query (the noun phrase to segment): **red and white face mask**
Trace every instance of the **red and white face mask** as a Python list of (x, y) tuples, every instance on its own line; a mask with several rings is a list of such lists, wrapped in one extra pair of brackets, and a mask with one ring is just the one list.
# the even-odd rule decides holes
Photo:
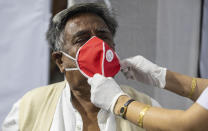
[(112, 48), (110, 48), (108, 44), (107, 44), (102, 40), (95, 36), (94, 36), (88, 40), (85, 44), (81, 46), (77, 52), (76, 57), (77, 58), (74, 58), (64, 52), (62, 52), (65, 56), (75, 61), (76, 61), (77, 68), (65, 68), (65, 71), (79, 70), (85, 77), (90, 78), (88, 77), (93, 77), (94, 74), (98, 73), (106, 77), (112, 77), (116, 75), (120, 70), (120, 64), (119, 59), (117, 55)]

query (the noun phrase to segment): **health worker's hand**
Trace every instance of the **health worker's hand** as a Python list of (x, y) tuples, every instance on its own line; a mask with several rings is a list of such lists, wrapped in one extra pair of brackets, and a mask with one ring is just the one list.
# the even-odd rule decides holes
[(117, 84), (113, 78), (109, 77), (107, 77), (107, 78), (99, 74), (95, 74), (93, 77), (88, 79), (89, 86), (90, 84), (91, 86), (91, 102), (96, 106), (105, 110), (110, 111), (113, 113), (114, 113), (114, 108), (115, 104), (117, 101), (118, 97), (122, 95), (126, 95), (121, 89), (118, 84)]
[(138, 55), (136, 56), (122, 60), (121, 63), (121, 70), (124, 75), (127, 79), (131, 79), (136, 80), (143, 83), (157, 87), (164, 88), (166, 83), (166, 68), (160, 67), (159, 66), (144, 58), (143, 56)]

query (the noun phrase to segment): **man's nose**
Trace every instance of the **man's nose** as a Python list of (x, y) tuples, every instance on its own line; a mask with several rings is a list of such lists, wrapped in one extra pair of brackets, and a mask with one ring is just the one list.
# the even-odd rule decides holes
[(90, 33), (91, 37), (94, 36), (98, 37), (95, 31), (92, 30)]

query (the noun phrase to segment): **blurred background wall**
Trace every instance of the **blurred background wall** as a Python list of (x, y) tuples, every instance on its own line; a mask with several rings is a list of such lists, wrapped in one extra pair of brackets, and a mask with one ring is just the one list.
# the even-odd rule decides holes
[[(107, 4), (109, 8), (112, 8), (119, 23), (118, 31), (115, 38), (116, 46), (116, 50), (121, 59), (140, 54), (159, 65), (167, 68), (171, 70), (192, 76), (197, 76), (199, 71), (204, 73), (204, 77), (208, 77), (208, 64), (203, 64), (208, 62), (208, 41), (207, 24), (204, 22), (208, 15), (207, 6), (208, 0), (133, 0), (129, 1), (125, 0), (68, 0), (68, 6), (78, 3), (85, 2), (94, 2), (98, 1)], [(66, 0), (54, 0), (52, 5), (50, 0), (26, 1), (16, 2), (9, 0), (4, 2), (0, 1), (0, 8), (3, 9), (0, 14), (4, 21), (0, 21), (0, 25), (3, 30), (0, 34), (0, 56), (1, 60), (0, 65), (0, 115), (0, 124), (8, 113), (13, 103), (17, 100), (28, 90), (38, 86), (63, 80), (63, 75), (60, 74), (53, 62), (50, 62), (50, 75), (48, 75), (49, 52), (45, 38), (45, 32), (47, 29), (48, 20), (50, 15), (50, 6), (51, 4), (53, 14), (65, 8), (66, 8)], [(178, 109), (187, 109), (192, 103), (187, 99), (163, 90), (149, 87), (143, 84), (130, 80), (128, 82), (120, 72), (116, 77), (118, 84), (126, 84), (135, 88), (140, 87), (138, 90), (147, 94), (159, 101), (161, 105), (167, 108)], [(199, 59), (201, 68), (201, 62), (203, 65), (203, 71), (199, 70)], [(28, 12), (29, 8), (32, 11)]]
[(204, 0), (203, 6), (202, 19), (202, 27), (201, 42), (202, 42), (200, 55), (200, 73), (201, 77), (208, 78), (208, 67), (207, 69), (208, 65), (208, 0)]
[(50, 8), (51, 4), (50, 0), (23, 0), (19, 1), (11, 0), (1, 0), (0, 3), (0, 67), (0, 123), (2, 124), (3, 120), (9, 112), (13, 104), (19, 99), (28, 91), (36, 87), (48, 84), (49, 58), (49, 49), (45, 37), (45, 33), (48, 27), (49, 21), (50, 15), (51, 17)]

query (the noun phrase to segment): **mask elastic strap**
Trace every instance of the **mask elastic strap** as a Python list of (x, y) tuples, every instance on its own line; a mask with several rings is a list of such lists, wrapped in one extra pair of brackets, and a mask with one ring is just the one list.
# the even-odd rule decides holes
[(65, 68), (65, 71), (69, 71), (80, 70), (78, 68)]
[(75, 61), (76, 61), (76, 59), (66, 53), (62, 51), (59, 52), (61, 52), (66, 56)]
[[(71, 59), (75, 61), (76, 61), (76, 59), (66, 53), (62, 51), (59, 52), (61, 52), (66, 56)], [(69, 71), (80, 70), (78, 68), (65, 68), (65, 71)]]

